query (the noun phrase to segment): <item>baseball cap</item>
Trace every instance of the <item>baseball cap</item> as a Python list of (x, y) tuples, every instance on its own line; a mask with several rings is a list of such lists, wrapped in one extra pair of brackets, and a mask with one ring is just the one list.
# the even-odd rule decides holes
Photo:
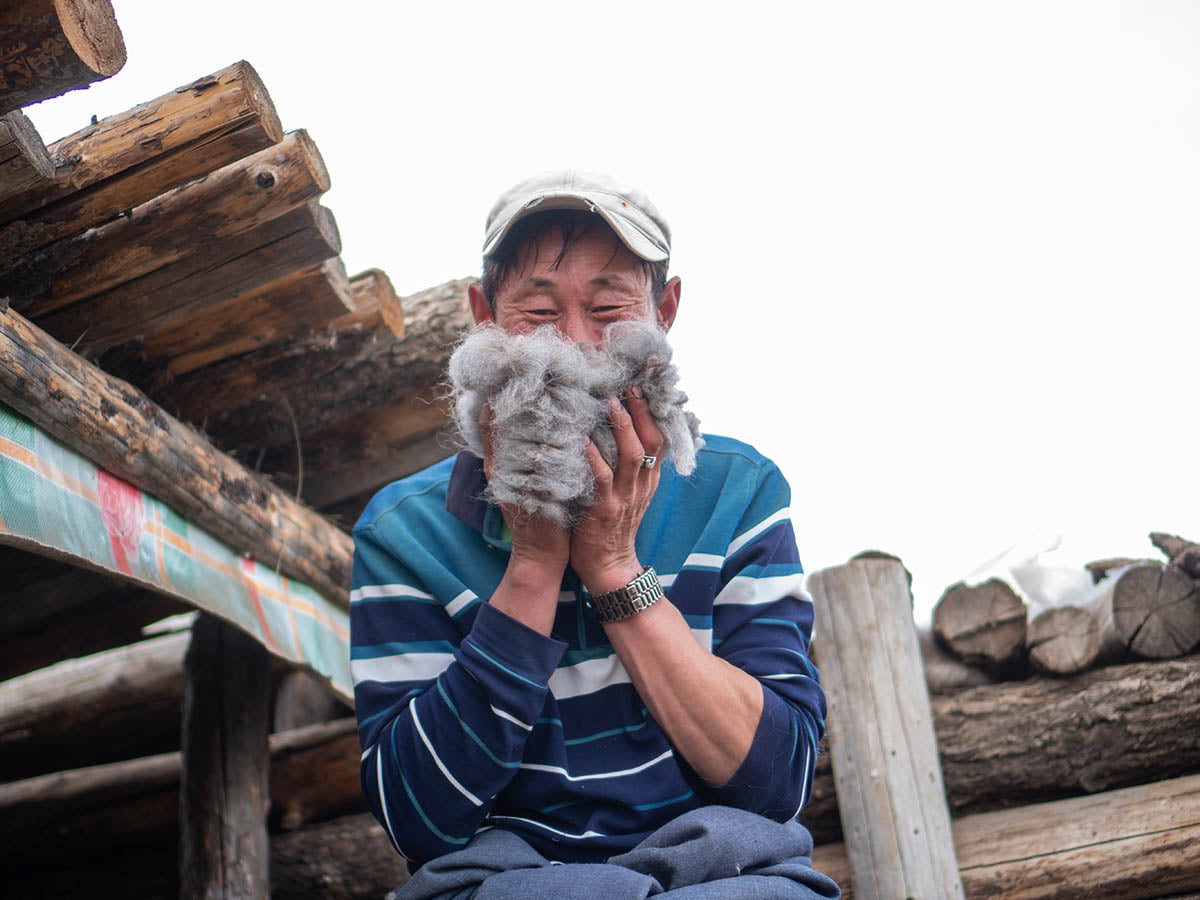
[(495, 252), (514, 225), (523, 218), (536, 213), (554, 210), (582, 210), (594, 212), (600, 215), (632, 253), (646, 261), (655, 262), (668, 259), (670, 254), (670, 228), (644, 192), (622, 184), (605, 175), (575, 171), (556, 171), (544, 173), (522, 181), (502, 194), (493, 206), (487, 217), (483, 250), (484, 259)]

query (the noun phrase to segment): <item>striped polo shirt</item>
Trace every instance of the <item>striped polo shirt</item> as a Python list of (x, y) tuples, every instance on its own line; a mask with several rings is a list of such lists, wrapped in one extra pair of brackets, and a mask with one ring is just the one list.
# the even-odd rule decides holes
[(480, 460), (465, 452), (382, 489), (356, 524), (351, 617), (351, 660), (362, 749), (362, 784), (369, 806), (399, 853), (415, 865), (460, 848), (482, 829), (501, 828), (515, 832), (550, 860), (600, 861), (631, 848), (662, 824), (692, 809), (719, 802), (783, 821), (794, 817), (808, 799), (826, 709), (818, 674), (808, 658), (813, 606), (805, 592), (789, 512), (789, 488), (775, 465), (744, 443), (708, 435), (693, 474), (683, 479), (668, 462), (636, 538), (638, 559), (656, 568), (666, 593), (703, 646), (757, 678), (763, 688), (763, 714), (746, 760), (727, 783), (717, 788), (704, 783), (676, 753), (638, 695), (600, 625), (577, 576), (567, 568), (551, 636), (541, 635), (486, 603), (505, 571), (511, 549), (501, 512), (480, 499), (484, 483)]

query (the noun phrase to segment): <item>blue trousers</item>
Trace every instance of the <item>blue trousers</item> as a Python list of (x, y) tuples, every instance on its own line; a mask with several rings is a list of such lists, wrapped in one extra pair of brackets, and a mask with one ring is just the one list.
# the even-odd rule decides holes
[(396, 900), (624, 900), (652, 897), (675, 900), (837, 900), (841, 891), (830, 878), (811, 869), (812, 838), (799, 822), (778, 823), (752, 813), (727, 807), (714, 806), (692, 810), (657, 830), (630, 851), (612, 857), (605, 863), (552, 864), (517, 835), (496, 828), (476, 835), (465, 848), (427, 863), (391, 896)]

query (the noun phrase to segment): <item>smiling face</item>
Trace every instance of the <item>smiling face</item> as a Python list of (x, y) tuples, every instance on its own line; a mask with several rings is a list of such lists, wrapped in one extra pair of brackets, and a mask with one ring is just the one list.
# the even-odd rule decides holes
[(493, 321), (509, 334), (527, 333), (543, 325), (553, 325), (568, 338), (576, 343), (600, 344), (605, 327), (615, 322), (635, 319), (656, 320), (665, 331), (671, 327), (678, 306), (679, 278), (671, 278), (658, 298), (653, 298), (650, 280), (642, 261), (632, 254), (608, 227), (598, 223), (572, 239), (564, 252), (562, 235), (553, 229), (544, 231), (518, 252), (518, 264), (495, 290), (492, 307), (479, 285), (472, 285), (470, 299), (476, 322)]

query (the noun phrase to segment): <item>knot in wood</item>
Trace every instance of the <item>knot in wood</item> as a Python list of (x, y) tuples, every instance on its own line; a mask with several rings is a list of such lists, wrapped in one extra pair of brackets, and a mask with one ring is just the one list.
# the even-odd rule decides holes
[(256, 184), (263, 189), (268, 189), (274, 186), (277, 180), (275, 174), (269, 170), (260, 170), (256, 176)]

